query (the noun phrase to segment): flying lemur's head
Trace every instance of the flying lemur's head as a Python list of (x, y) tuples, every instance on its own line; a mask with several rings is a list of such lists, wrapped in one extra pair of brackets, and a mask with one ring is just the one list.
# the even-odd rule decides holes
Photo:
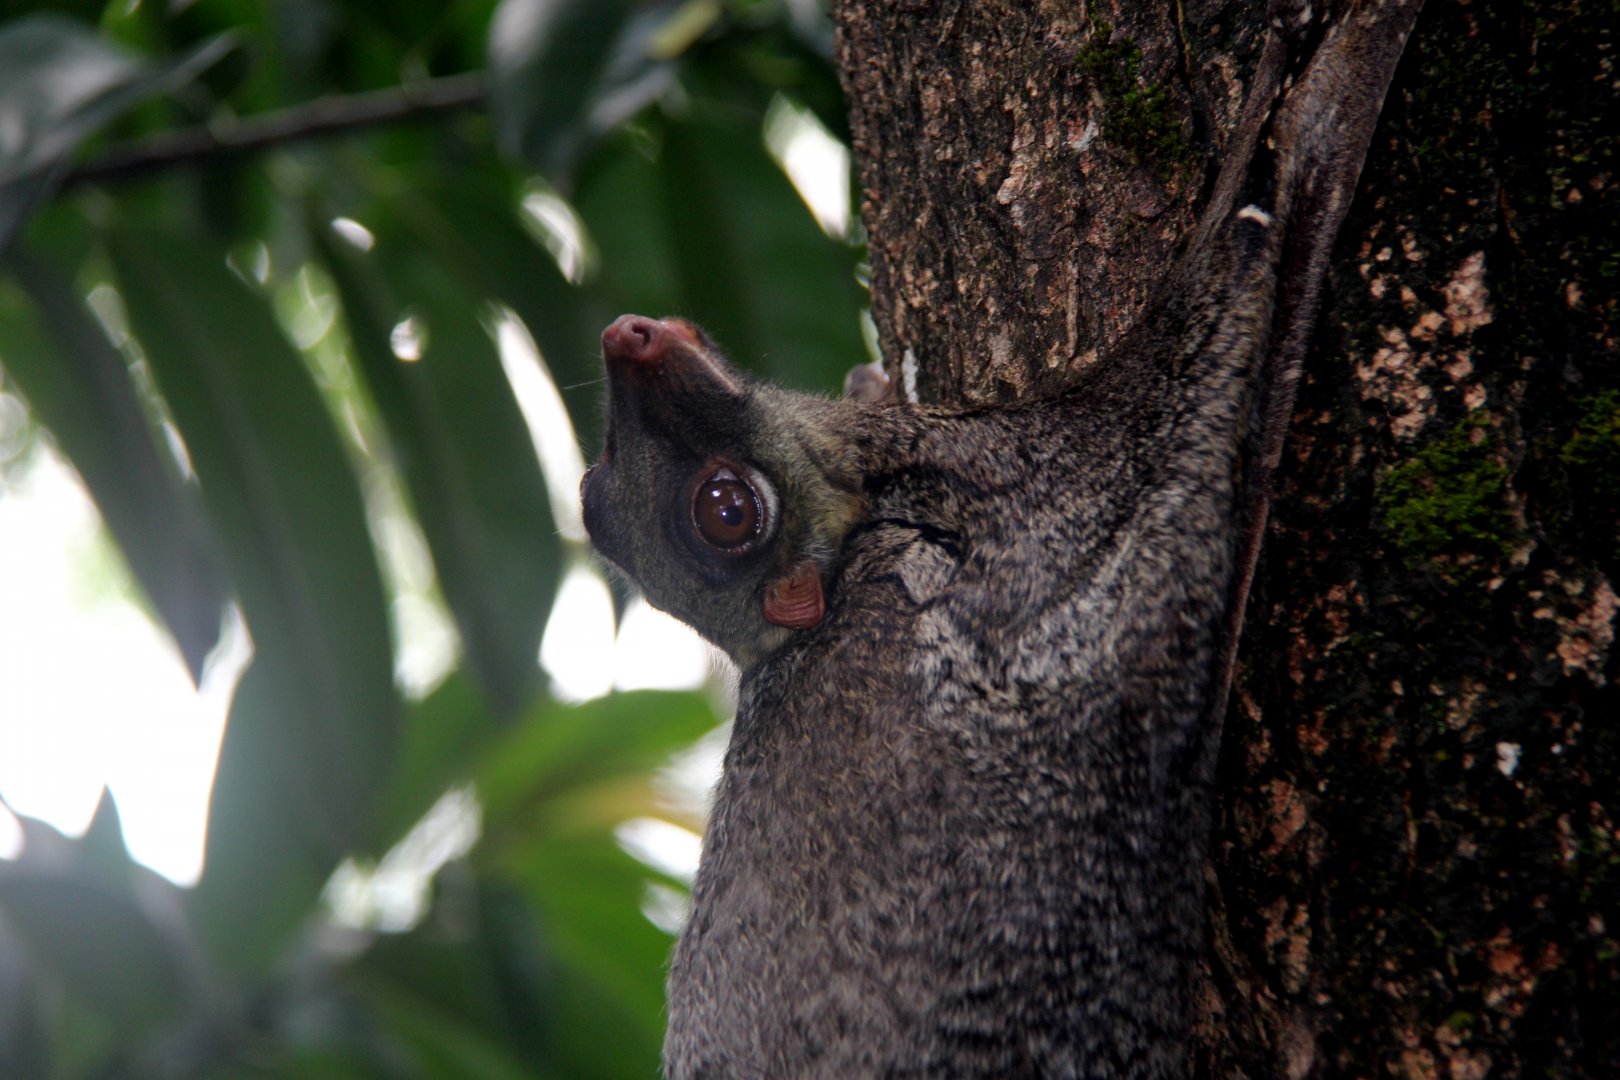
[(602, 336), (608, 386), (608, 420), (603, 453), (581, 481), (585, 525), (597, 550), (634, 580), (651, 603), (690, 624), (745, 668), (786, 642), (793, 632), (817, 626), (825, 616), (831, 571), (841, 541), (864, 507), (847, 425), (858, 406), (788, 392), (759, 383), (732, 366), (703, 332), (687, 321), (623, 315)]

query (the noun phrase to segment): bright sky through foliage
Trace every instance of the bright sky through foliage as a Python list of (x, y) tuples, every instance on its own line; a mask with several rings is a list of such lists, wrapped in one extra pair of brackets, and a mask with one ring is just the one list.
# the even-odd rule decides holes
[(194, 881), (200, 869), (207, 799), (230, 689), (246, 647), (240, 631), (227, 635), (229, 664), (215, 666), (199, 694), (174, 647), (132, 599), (126, 573), (77, 477), (51, 452), (41, 452), (17, 484), (0, 495), (0, 706), (0, 794), (13, 809), (75, 834), (87, 827), (105, 784), (115, 795), (131, 855), (182, 884)]

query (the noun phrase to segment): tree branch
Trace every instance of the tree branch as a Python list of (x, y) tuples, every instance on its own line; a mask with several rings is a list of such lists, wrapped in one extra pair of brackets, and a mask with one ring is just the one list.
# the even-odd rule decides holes
[(64, 189), (83, 183), (125, 179), (206, 160), (211, 157), (247, 153), (275, 145), (335, 135), (430, 114), (453, 111), (481, 104), (485, 95), (483, 72), (468, 72), (360, 94), (328, 97), (278, 111), (167, 132), (114, 149), (72, 170), (62, 183)]

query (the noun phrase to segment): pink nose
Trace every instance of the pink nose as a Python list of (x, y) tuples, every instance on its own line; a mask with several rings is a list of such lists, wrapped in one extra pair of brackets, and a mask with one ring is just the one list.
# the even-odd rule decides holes
[(670, 331), (661, 321), (642, 316), (626, 314), (616, 319), (604, 332), (602, 338), (603, 355), (606, 360), (628, 362), (644, 365), (655, 365), (662, 361), (669, 347)]

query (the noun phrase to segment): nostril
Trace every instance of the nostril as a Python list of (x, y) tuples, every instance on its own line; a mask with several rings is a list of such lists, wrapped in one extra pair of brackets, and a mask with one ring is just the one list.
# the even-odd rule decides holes
[(662, 359), (667, 343), (667, 335), (663, 326), (659, 321), (638, 315), (625, 315), (614, 321), (603, 334), (603, 346), (604, 356), (609, 359), (621, 359), (644, 363), (653, 363)]

